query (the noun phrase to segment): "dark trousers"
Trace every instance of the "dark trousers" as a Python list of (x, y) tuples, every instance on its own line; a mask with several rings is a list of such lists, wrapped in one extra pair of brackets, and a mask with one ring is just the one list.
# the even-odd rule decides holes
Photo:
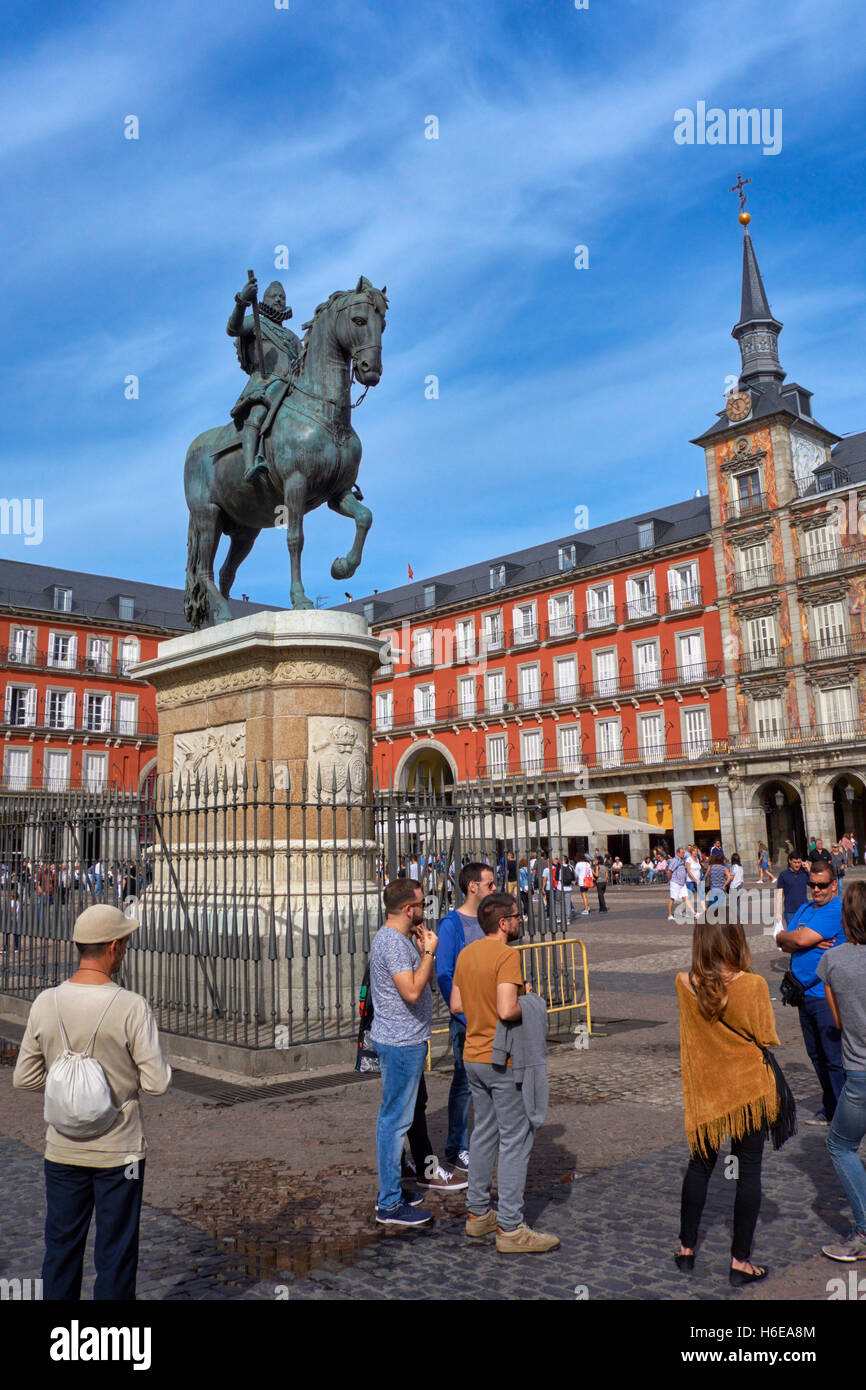
[(823, 1108), (828, 1121), (832, 1121), (838, 1099), (845, 1084), (845, 1072), (842, 1060), (841, 1045), (841, 1031), (836, 1027), (826, 999), (807, 996), (804, 1004), (798, 1007), (805, 1048), (815, 1070), (821, 1087)]
[[(744, 1262), (749, 1260), (753, 1238), (761, 1201), (761, 1165), (765, 1136), (763, 1132), (749, 1132), (741, 1139), (732, 1141), (731, 1152), (737, 1163), (737, 1170), (733, 1238), (731, 1249), (732, 1258)], [(684, 1248), (694, 1249), (697, 1242), (699, 1223), (705, 1203), (709, 1179), (714, 1169), (718, 1154), (718, 1149), (707, 1156), (699, 1155), (691, 1158), (685, 1176), (682, 1189), (680, 1241)]]
[(468, 1116), (470, 1100), (470, 1088), (463, 1061), (463, 1053), (467, 1029), (458, 1019), (452, 1016), (449, 1027), (449, 1031), (454, 1061), (454, 1068), (448, 1102), (448, 1133), (445, 1151), (446, 1162), (457, 1164), (460, 1152), (468, 1149)]
[(435, 1175), (429, 1168), (429, 1161), (433, 1155), (433, 1151), (426, 1122), (426, 1109), (428, 1097), (425, 1078), (422, 1073), (419, 1084), (412, 1123), (407, 1134), (410, 1152), (419, 1178), (429, 1178)]
[(598, 898), (598, 909), (600, 913), (605, 913), (609, 910), (606, 907), (605, 902), (606, 884), (596, 883), (596, 890)]
[(44, 1300), (80, 1301), (84, 1254), (91, 1218), (95, 1210), (96, 1230), (94, 1253), (96, 1276), (94, 1300), (135, 1301), (139, 1230), (145, 1161), (141, 1160), (112, 1168), (96, 1168), (45, 1161), (46, 1194), (45, 1255), (42, 1272)]

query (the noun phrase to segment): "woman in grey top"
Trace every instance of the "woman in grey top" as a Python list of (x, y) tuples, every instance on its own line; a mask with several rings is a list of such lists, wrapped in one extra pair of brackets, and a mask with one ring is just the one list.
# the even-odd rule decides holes
[(835, 1169), (853, 1210), (855, 1230), (847, 1241), (822, 1247), (823, 1253), (833, 1259), (850, 1262), (866, 1258), (866, 1172), (858, 1156), (858, 1149), (866, 1131), (866, 883), (856, 882), (846, 887), (842, 901), (842, 924), (847, 942), (825, 952), (817, 966), (817, 974), (825, 982), (827, 1003), (842, 1034), (842, 1056), (846, 1078), (828, 1134), (827, 1144)]

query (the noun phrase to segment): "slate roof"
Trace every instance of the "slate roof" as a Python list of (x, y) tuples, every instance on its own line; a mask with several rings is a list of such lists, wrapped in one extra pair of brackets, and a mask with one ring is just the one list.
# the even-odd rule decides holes
[[(60, 621), (78, 618), (119, 622), (128, 621), (130, 627), (155, 627), (178, 632), (191, 631), (183, 612), (184, 591), (131, 579), (110, 577), (0, 558), (0, 608), (43, 610)], [(234, 617), (243, 617), (275, 606), (233, 599), (229, 602)], [(68, 613), (54, 608), (54, 586), (72, 590), (72, 607)], [(122, 596), (134, 598), (135, 603), (133, 620), (120, 619), (117, 599)]]
[[(584, 570), (606, 563), (613, 564), (641, 554), (650, 556), (652, 551), (640, 543), (637, 523), (653, 520), (655, 524), (655, 547), (688, 542), (708, 533), (711, 525), (708, 497), (700, 496), (585, 531), (580, 531), (522, 550), (493, 556), (470, 566), (430, 576), (340, 605), (341, 609), (362, 613), (365, 604), (373, 604), (372, 621), (376, 624), (425, 610), (424, 587), (436, 585), (435, 608), (445, 604), (470, 603), (483, 596), (495, 602), (496, 596), (516, 586), (554, 581), (572, 582)], [(559, 548), (574, 544), (576, 566), (564, 571), (559, 568)], [(490, 585), (490, 568), (505, 564), (506, 584), (493, 589)]]

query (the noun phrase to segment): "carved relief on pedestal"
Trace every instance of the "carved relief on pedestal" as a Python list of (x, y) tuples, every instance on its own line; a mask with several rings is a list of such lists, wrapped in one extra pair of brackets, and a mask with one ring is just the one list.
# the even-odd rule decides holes
[(363, 721), (349, 718), (339, 719), (322, 716), (311, 716), (308, 721), (308, 795), (316, 791), (320, 776), (322, 795), (326, 799), (336, 795), (337, 800), (346, 801), (347, 792), (356, 798), (365, 792), (367, 781), (366, 727)]
[(203, 730), (175, 735), (173, 745), (173, 775), (182, 780), (206, 777), (210, 785), (226, 776), (230, 779), (235, 768), (242, 769), (245, 757), (245, 724), (241, 721)]

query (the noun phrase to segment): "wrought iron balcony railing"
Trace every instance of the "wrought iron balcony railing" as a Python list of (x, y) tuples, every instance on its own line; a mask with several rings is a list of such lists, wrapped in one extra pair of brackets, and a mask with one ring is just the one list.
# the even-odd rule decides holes
[(866, 633), (840, 634), (824, 640), (804, 642), (804, 659), (808, 662), (831, 661), (862, 655), (866, 648)]
[(751, 518), (766, 511), (768, 507), (767, 493), (757, 492), (748, 496), (732, 497), (722, 506), (722, 518), (724, 522), (729, 523)]
[(740, 571), (735, 571), (732, 576), (732, 589), (734, 593), (738, 593), (776, 586), (778, 582), (778, 575), (777, 566), (771, 565), (756, 566)]
[(796, 576), (798, 580), (813, 578), (861, 567), (866, 567), (866, 546), (827, 547), (814, 554), (801, 556), (796, 562)]

